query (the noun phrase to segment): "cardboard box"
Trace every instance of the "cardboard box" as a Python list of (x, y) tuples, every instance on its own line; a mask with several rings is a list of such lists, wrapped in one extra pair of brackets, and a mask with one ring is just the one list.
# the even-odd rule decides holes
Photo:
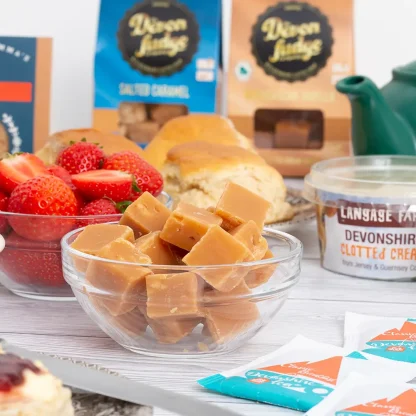
[(33, 152), (42, 147), (49, 135), (50, 95), (51, 77), (52, 40), (48, 38), (0, 37), (0, 158), (4, 153)]
[(220, 45), (220, 24), (221, 4), (220, 0), (210, 0), (209, 3), (198, 0), (102, 0), (101, 4), (95, 65), (95, 94), (94, 127), (107, 132), (119, 132), (144, 147), (169, 119), (189, 113), (216, 113), (218, 100), (218, 89)]
[(289, 176), (302, 176), (308, 173), (311, 165), (319, 160), (350, 154), (350, 108), (347, 98), (337, 92), (334, 85), (340, 79), (354, 72), (353, 31), (353, 0), (313, 0), (306, 2), (266, 0), (256, 0), (247, 7), (241, 1), (233, 0), (229, 70), (228, 77), (228, 114), (240, 132), (253, 139), (260, 154), (283, 174)]

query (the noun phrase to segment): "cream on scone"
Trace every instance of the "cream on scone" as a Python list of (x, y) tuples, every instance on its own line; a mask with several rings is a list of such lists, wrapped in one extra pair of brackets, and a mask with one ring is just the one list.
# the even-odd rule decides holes
[(24, 359), (12, 354), (6, 354), (0, 353), (0, 416), (74, 416), (74, 411), (71, 399), (71, 391), (63, 386), (61, 381), (50, 373), (40, 362), (34, 362)]
[(202, 142), (198, 141), (175, 146), (168, 152), (166, 161), (162, 169), (165, 181), (165, 191), (171, 195), (176, 202), (183, 201), (202, 208), (216, 205), (228, 182), (233, 182), (259, 195), (271, 203), (266, 220), (267, 224), (292, 218), (294, 214), (292, 207), (285, 201), (286, 195), (286, 188), (282, 177), (275, 169), (270, 166), (257, 154), (238, 146), (232, 146)]

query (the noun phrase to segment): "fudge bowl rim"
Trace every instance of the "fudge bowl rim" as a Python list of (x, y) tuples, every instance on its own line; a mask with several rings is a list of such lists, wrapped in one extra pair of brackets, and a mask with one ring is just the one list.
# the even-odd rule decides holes
[[(0, 216), (7, 218), (8, 217), (16, 217), (25, 218), (48, 219), (71, 220), (83, 220), (102, 219), (120, 217), (124, 214), (123, 213), (109, 214), (87, 215), (71, 215), (67, 216), (63, 215), (37, 214), (20, 213), (0, 210)], [(165, 197), (166, 201), (162, 201), (163, 204), (168, 207), (168, 208), (172, 206), (173, 200), (171, 196), (166, 192), (162, 191), (159, 195), (154, 198), (158, 199), (160, 196)]]
[[(202, 265), (186, 266), (188, 265), (165, 265), (140, 263), (136, 263), (107, 259), (85, 253), (71, 247), (73, 240), (69, 243), (68, 241), (72, 239), (74, 235), (82, 232), (87, 227), (82, 227), (71, 231), (62, 237), (61, 242), (62, 252), (87, 260), (100, 261), (98, 262), (113, 264), (135, 267), (143, 267), (153, 269), (169, 271), (171, 273), (176, 271), (183, 272), (187, 272), (196, 271), (201, 269), (208, 270), (214, 270), (230, 268), (251, 268), (260, 266), (275, 265), (280, 263), (289, 261), (297, 257), (301, 258), (303, 251), (303, 244), (299, 239), (288, 233), (271, 228), (265, 227), (262, 232), (262, 236), (270, 237), (276, 239), (283, 239), (290, 247), (290, 252), (283, 255), (267, 259), (263, 259), (255, 261), (234, 263), (230, 264)], [(107, 224), (119, 224), (116, 222), (110, 222)]]

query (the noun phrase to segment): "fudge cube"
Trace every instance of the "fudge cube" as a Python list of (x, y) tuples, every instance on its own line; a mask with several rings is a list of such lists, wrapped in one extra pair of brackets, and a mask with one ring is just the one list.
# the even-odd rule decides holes
[(268, 245), (267, 241), (261, 234), (261, 232), (257, 225), (254, 221), (251, 220), (241, 225), (230, 231), (230, 234), (239, 241), (246, 246), (252, 255), (252, 259), (247, 259), (247, 261), (253, 260), (257, 261), (262, 259), (266, 253), (268, 249)]
[(132, 229), (125, 225), (109, 224), (94, 224), (92, 225), (88, 225), (78, 236), (71, 245), (72, 248), (90, 255), (96, 255), (105, 246), (111, 242), (119, 238), (124, 239), (130, 242), (134, 242), (134, 235)]
[(309, 139), (312, 126), (311, 123), (305, 120), (281, 120), (275, 124), (275, 148), (289, 148), (293, 149), (297, 148), (304, 149), (308, 148)]
[(215, 213), (223, 219), (222, 227), (228, 231), (252, 219), (262, 231), (263, 228), (267, 212), (271, 205), (269, 202), (258, 195), (250, 191), (246, 188), (229, 181), (216, 207)]
[[(220, 265), (229, 265), (242, 262), (251, 254), (245, 245), (240, 242), (217, 225), (210, 228), (201, 239), (183, 259), (184, 263), (189, 266), (200, 266), (207, 265), (211, 266)], [(241, 282), (245, 275), (243, 269), (230, 266), (203, 270), (199, 270), (198, 273), (206, 282), (217, 290), (227, 292), (235, 288)]]
[(121, 124), (131, 124), (144, 122), (147, 118), (147, 114), (145, 104), (141, 103), (125, 102), (121, 102), (119, 108), (119, 119)]
[[(95, 256), (105, 245), (119, 238), (122, 238), (133, 243), (134, 239), (134, 235), (132, 229), (124, 225), (108, 224), (95, 224), (93, 225), (88, 225), (77, 237), (71, 245), (72, 248), (80, 251), (86, 254), (93, 255)], [(85, 273), (91, 260), (75, 255), (73, 257), (74, 267), (81, 273)]]
[(117, 338), (124, 336), (130, 338), (135, 338), (141, 336), (145, 333), (148, 323), (144, 315), (137, 306), (131, 311), (121, 315), (115, 316), (111, 315), (98, 296), (89, 296), (89, 302), (94, 308), (95, 319), (100, 323), (106, 326), (108, 332), (113, 336)]
[(202, 291), (202, 287), (197, 276), (193, 273), (189, 272), (174, 274), (153, 274), (146, 276), (146, 286), (148, 299), (147, 302), (147, 314), (149, 318), (154, 319), (158, 318), (193, 317), (201, 315), (199, 304)]
[(110, 316), (107, 321), (112, 325), (112, 331), (116, 330), (123, 335), (130, 338), (134, 338), (142, 336), (145, 332), (148, 325), (147, 320), (137, 306), (131, 311), (119, 316)]
[(166, 265), (176, 265), (183, 264), (179, 258), (178, 254), (172, 247), (169, 243), (167, 243), (160, 238), (160, 231), (156, 232), (152, 232), (137, 239), (134, 244), (136, 248), (144, 254), (150, 257), (153, 264)]
[(204, 298), (204, 310), (205, 316), (204, 333), (210, 335), (213, 340), (219, 344), (229, 341), (252, 327), (259, 318), (259, 312), (256, 304), (248, 300), (239, 298), (243, 296), (252, 293), (243, 280), (238, 286), (228, 293), (224, 293), (213, 290), (206, 291)]
[(222, 219), (216, 215), (208, 212), (207, 210), (198, 208), (190, 204), (180, 202), (177, 207), (172, 213), (166, 222), (160, 235), (160, 238), (169, 243), (185, 250), (190, 251), (195, 244), (199, 241), (212, 226), (221, 225)]
[[(271, 265), (257, 266), (253, 267), (245, 277), (245, 281), (248, 287), (252, 289), (261, 285), (267, 282), (273, 275), (277, 267), (277, 264), (269, 264)], [(262, 259), (270, 259), (274, 257), (272, 252), (268, 249)]]
[(187, 108), (183, 105), (173, 105), (175, 104), (164, 105), (157, 104), (150, 106), (150, 115), (151, 119), (156, 121), (160, 125), (164, 124), (173, 118), (181, 116), (187, 114)]
[(136, 239), (145, 234), (147, 234), (153, 231), (160, 231), (164, 226), (166, 221), (171, 213), (170, 210), (148, 192), (144, 192), (141, 196), (128, 207), (120, 220), (119, 224), (129, 226), (133, 231)]
[(152, 272), (148, 268), (140, 266), (139, 264), (151, 264), (151, 259), (143, 254), (131, 243), (123, 239), (119, 238), (103, 247), (98, 253), (98, 256), (107, 259), (123, 262), (138, 263), (138, 265), (127, 265), (108, 262), (91, 260), (86, 273), (86, 282), (103, 294), (86, 289), (90, 296), (97, 296), (101, 302), (108, 310), (112, 315), (117, 316), (128, 312), (134, 309), (137, 305), (137, 297), (146, 290), (145, 276)]
[(163, 344), (175, 344), (192, 332), (196, 326), (202, 322), (202, 318), (188, 317), (166, 318), (153, 319), (148, 316), (146, 307), (140, 307), (141, 311), (144, 315), (157, 340)]
[(185, 337), (191, 333), (194, 329), (202, 320), (201, 318), (183, 318), (171, 319), (167, 318), (163, 319), (152, 319), (148, 318), (148, 323), (158, 341), (164, 344), (174, 344), (178, 342)]
[(145, 121), (143, 122), (127, 124), (122, 124), (120, 129), (123, 135), (127, 137), (131, 140), (138, 143), (149, 143), (155, 136), (158, 132), (160, 128), (159, 124), (153, 121)]

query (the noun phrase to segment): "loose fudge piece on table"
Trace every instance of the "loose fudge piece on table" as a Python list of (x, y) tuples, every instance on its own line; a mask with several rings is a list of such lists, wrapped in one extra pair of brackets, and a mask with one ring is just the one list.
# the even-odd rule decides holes
[(160, 235), (160, 238), (173, 245), (185, 250), (190, 251), (195, 244), (199, 241), (212, 226), (221, 225), (222, 219), (216, 215), (209, 212), (207, 210), (198, 208), (190, 204), (180, 202), (176, 208), (169, 217)]
[(219, 226), (212, 226), (201, 239), (183, 259), (184, 263), (189, 266), (201, 266), (230, 265), (229, 267), (221, 266), (223, 267), (202, 269), (196, 271), (206, 282), (217, 290), (226, 292), (231, 290), (240, 284), (245, 275), (245, 269), (242, 267), (232, 267), (233, 264), (242, 262), (251, 255), (247, 247), (225, 231)]
[(143, 235), (148, 234), (149, 232), (162, 230), (171, 212), (166, 206), (148, 192), (144, 192), (141, 196), (128, 207), (120, 220), (119, 224), (129, 226), (133, 231), (136, 239)]
[[(137, 266), (133, 265), (127, 265), (110, 262), (91, 260), (86, 273), (86, 282), (103, 293), (89, 293), (90, 296), (97, 296), (101, 302), (108, 310), (112, 315), (117, 316), (128, 312), (134, 309), (137, 305), (137, 297), (146, 290), (145, 276), (152, 273), (150, 269), (145, 267), (140, 266), (140, 264), (151, 264), (151, 259), (142, 253), (131, 243), (123, 239), (117, 239), (104, 247), (98, 252), (98, 256), (103, 258), (122, 262), (137, 263)], [(88, 285), (86, 289), (88, 293)]]

